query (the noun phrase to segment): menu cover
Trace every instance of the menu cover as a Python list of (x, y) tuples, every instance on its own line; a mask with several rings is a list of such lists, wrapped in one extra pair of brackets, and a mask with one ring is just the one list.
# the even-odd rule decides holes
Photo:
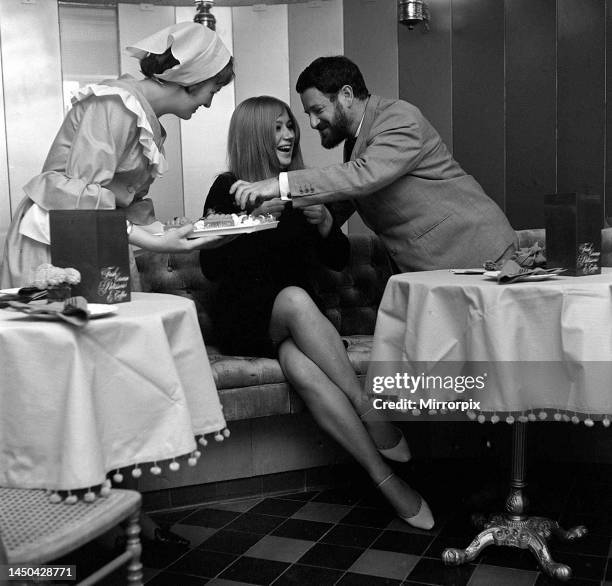
[(81, 282), (73, 287), (72, 294), (84, 296), (90, 303), (112, 304), (130, 301), (131, 286), (126, 221), (124, 213), (119, 210), (50, 210), (51, 261), (53, 265), (60, 267), (73, 267), (81, 273)]
[(559, 267), (567, 269), (566, 275), (581, 276), (601, 273), (601, 231), (604, 220), (603, 208), (600, 195), (591, 194), (572, 193), (548, 194), (545, 199), (546, 233), (546, 263), (548, 267)]

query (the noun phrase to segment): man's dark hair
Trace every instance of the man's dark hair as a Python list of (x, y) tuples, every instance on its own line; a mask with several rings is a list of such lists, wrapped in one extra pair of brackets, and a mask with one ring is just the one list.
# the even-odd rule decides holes
[(299, 76), (296, 85), (296, 91), (301, 94), (309, 88), (314, 88), (325, 94), (329, 95), (332, 101), (343, 86), (348, 85), (352, 87), (354, 96), (360, 99), (365, 99), (370, 95), (358, 66), (344, 56), (317, 57)]

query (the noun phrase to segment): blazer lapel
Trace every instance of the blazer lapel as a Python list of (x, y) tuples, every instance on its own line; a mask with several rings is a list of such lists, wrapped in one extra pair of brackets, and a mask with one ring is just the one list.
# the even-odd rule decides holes
[(375, 119), (378, 105), (380, 101), (380, 97), (375, 95), (371, 95), (368, 100), (362, 125), (354, 146), (350, 155), (350, 159), (344, 159), (347, 160), (354, 160), (362, 151), (365, 147), (367, 138)]

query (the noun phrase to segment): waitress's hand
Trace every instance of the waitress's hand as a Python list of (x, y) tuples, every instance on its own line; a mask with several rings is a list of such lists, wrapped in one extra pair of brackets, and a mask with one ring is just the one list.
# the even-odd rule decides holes
[(179, 253), (202, 249), (213, 248), (223, 245), (235, 238), (233, 235), (225, 236), (213, 235), (195, 239), (190, 239), (186, 237), (193, 231), (193, 224), (188, 223), (179, 227), (168, 230), (159, 235), (155, 235), (141, 227), (134, 225), (129, 238), (130, 243), (150, 251), (166, 253)]
[(317, 226), (320, 234), (325, 238), (330, 232), (333, 222), (332, 215), (326, 206), (322, 204), (315, 204), (301, 208), (300, 208), (308, 222)]

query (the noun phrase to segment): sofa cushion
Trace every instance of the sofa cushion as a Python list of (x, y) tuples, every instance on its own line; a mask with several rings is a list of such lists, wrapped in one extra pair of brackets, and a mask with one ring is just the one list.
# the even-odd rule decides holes
[[(234, 389), (242, 387), (263, 388), (267, 386), (287, 382), (277, 359), (258, 357), (232, 356), (214, 353), (214, 349), (209, 348), (209, 357), (215, 382), (219, 391), (226, 389)], [(357, 374), (361, 375), (366, 373), (372, 344), (372, 336), (368, 335), (342, 336), (349, 359)]]

